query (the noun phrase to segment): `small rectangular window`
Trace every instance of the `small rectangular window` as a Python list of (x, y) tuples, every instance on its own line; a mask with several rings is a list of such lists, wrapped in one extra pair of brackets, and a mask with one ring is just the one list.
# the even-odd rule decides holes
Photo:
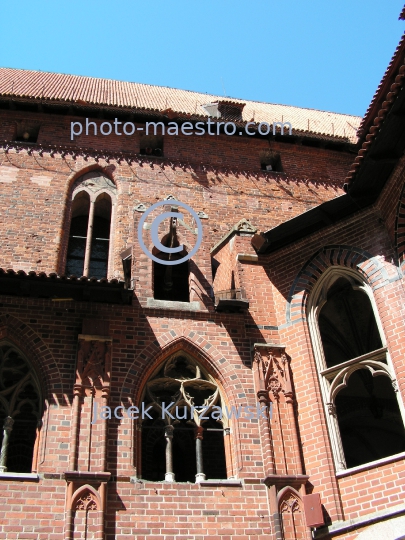
[(40, 123), (32, 123), (23, 121), (25, 122), (18, 122), (17, 125), (14, 140), (29, 143), (36, 143), (38, 138), (40, 127)]
[(148, 155), (158, 157), (163, 157), (163, 136), (153, 135), (145, 135), (140, 137), (140, 154), (144, 155)]
[(281, 158), (279, 153), (271, 150), (265, 150), (260, 153), (260, 159), (261, 169), (263, 170), (277, 172), (282, 172)]

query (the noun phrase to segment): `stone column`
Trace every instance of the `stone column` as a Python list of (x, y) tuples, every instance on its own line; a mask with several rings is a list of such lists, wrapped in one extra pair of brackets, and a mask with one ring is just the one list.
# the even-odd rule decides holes
[(285, 385), (284, 393), (288, 410), (288, 416), (290, 427), (292, 434), (292, 439), (293, 445), (296, 464), (295, 469), (295, 474), (303, 474), (303, 468), (300, 449), (298, 429), (295, 415), (294, 406), (294, 398), (292, 386), (290, 378), (290, 371), (289, 360), (286, 355), (282, 355), (282, 361), (284, 368), (286, 382)]
[[(261, 351), (256, 348), (254, 352), (253, 367), (253, 374), (256, 394), (261, 407), (265, 406), (267, 411), (269, 411), (270, 401), (269, 396), (269, 392), (265, 384), (265, 366)], [(273, 445), (273, 437), (270, 425), (270, 418), (263, 418), (260, 415), (259, 422), (259, 429), (262, 442), (264, 465), (267, 474), (275, 474), (276, 470), (275, 465), (275, 459)], [(262, 348), (265, 353), (267, 350)]]
[(7, 466), (6, 466), (8, 451), (9, 438), (14, 422), (14, 418), (7, 416), (4, 423), (3, 428), (3, 437), (0, 456), (0, 473), (7, 472)]
[(231, 432), (230, 427), (226, 427), (225, 429), (224, 427), (224, 441), (225, 453), (226, 463), (228, 478), (235, 478), (235, 474), (233, 464), (232, 453), (232, 449), (230, 439), (230, 434)]
[(72, 419), (71, 436), (71, 440), (69, 462), (69, 470), (73, 471), (77, 469), (78, 447), (78, 438), (80, 426), (80, 419), (81, 413), (80, 402), (82, 390), (81, 386), (75, 383), (74, 388), (74, 393), (72, 409)]
[(203, 481), (207, 478), (206, 477), (203, 471), (203, 455), (202, 450), (203, 430), (203, 426), (199, 426), (195, 429), (196, 451), (196, 464), (197, 466), (196, 483)]
[(173, 465), (172, 444), (174, 428), (172, 425), (168, 425), (165, 427), (166, 449), (166, 464), (165, 481), (170, 482), (175, 482), (175, 476), (173, 472)]
[[(276, 470), (275, 465), (275, 459), (274, 455), (273, 446), (272, 435), (270, 425), (270, 413), (268, 412), (268, 418), (262, 418), (260, 415), (259, 423), (259, 427), (262, 438), (262, 444), (264, 463), (266, 470), (266, 474), (275, 474)], [(259, 400), (260, 407), (266, 407), (266, 411), (271, 411), (270, 410), (270, 403), (268, 391), (263, 391), (256, 392)]]
[(87, 234), (85, 254), (84, 265), (83, 275), (87, 277), (91, 277), (89, 275), (91, 255), (91, 250), (93, 231), (94, 214), (95, 208), (95, 202), (92, 200), (90, 203), (90, 209), (89, 214)]

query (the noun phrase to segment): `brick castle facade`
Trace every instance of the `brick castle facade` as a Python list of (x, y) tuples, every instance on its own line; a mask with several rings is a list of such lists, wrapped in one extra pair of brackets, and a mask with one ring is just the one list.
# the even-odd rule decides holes
[[(364, 119), (296, 108), (227, 100), (175, 90), (61, 75), (0, 69), (0, 212), (1, 216), (0, 313), (0, 419), (2, 423), (0, 539), (96, 539), (227, 540), (360, 539), (399, 539), (405, 532), (403, 498), (405, 471), (404, 404), (405, 390), (404, 255), (405, 215), (404, 44), (402, 40)], [(202, 136), (143, 135), (146, 122), (177, 123), (207, 121), (207, 103), (218, 113), (212, 121), (234, 122), (239, 131), (251, 120), (255, 134)], [(180, 205), (188, 204), (200, 217), (203, 233), (201, 247), (187, 262), (171, 266), (154, 262), (140, 248), (137, 226), (145, 211), (158, 201), (168, 202), (150, 215), (141, 237), (152, 254), (164, 262), (187, 255), (196, 243), (196, 222)], [(153, 247), (149, 224), (164, 211), (183, 214), (183, 218), (170, 217), (159, 224), (159, 239), (165, 247), (184, 246), (174, 257)], [(197, 407), (188, 419), (174, 418), (161, 408), (171, 402), (187, 413), (195, 406), (224, 412), (204, 420)], [(118, 119), (138, 127), (133, 135), (100, 135), (101, 125)], [(293, 133), (259, 135), (259, 122), (290, 121)], [(129, 418), (125, 411), (142, 405), (153, 407), (151, 417)], [(71, 122), (86, 124), (86, 118), (95, 124), (89, 131), (71, 139)], [(224, 414), (248, 407), (252, 417)], [(95, 406), (106, 415), (93, 422)], [(269, 418), (255, 412), (262, 407), (272, 411)]]

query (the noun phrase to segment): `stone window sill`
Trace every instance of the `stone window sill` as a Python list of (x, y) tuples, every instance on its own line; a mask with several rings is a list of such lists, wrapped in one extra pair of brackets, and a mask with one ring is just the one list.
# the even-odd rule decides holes
[(397, 454), (361, 465), (342, 471), (337, 472), (336, 475), (337, 478), (341, 478), (355, 474), (370, 469), (397, 461), (399, 461), (405, 458), (405, 452)]
[(27, 473), (7, 472), (4, 472), (0, 473), (0, 480), (9, 480), (26, 481), (39, 481), (39, 475), (36, 473)]
[(194, 483), (190, 482), (181, 482), (173, 481), (175, 482), (159, 481), (152, 481), (139, 478), (135, 477), (130, 477), (130, 482), (133, 483), (149, 484), (153, 484), (165, 487), (179, 485), (179, 488), (183, 486), (196, 486), (200, 485), (206, 487), (224, 486), (233, 487), (242, 487), (243, 485), (242, 480), (236, 479), (209, 479)]
[(170, 301), (162, 300), (157, 300), (153, 298), (147, 298), (147, 306), (145, 307), (152, 308), (167, 309), (180, 310), (185, 311), (183, 310), (192, 311), (201, 311), (200, 302), (196, 301), (190, 302)]
[(238, 487), (242, 487), (242, 481), (237, 479), (227, 479), (221, 480), (211, 479), (213, 480), (207, 479), (209, 480), (205, 480), (198, 482), (199, 485), (204, 486), (221, 486)]

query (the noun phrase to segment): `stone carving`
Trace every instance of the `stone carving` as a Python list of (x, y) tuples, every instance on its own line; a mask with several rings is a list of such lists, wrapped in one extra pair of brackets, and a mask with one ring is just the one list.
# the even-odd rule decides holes
[(83, 496), (78, 499), (75, 506), (74, 511), (83, 510), (88, 511), (93, 510), (97, 510), (97, 503), (95, 499), (93, 494), (89, 491), (87, 491)]
[[(162, 402), (169, 403), (174, 403), (167, 412), (172, 413), (178, 407), (182, 410), (187, 409), (188, 418), (192, 418), (191, 422), (193, 422), (197, 428), (205, 421), (200, 417), (210, 415), (212, 407), (220, 403), (220, 398), (219, 389), (213, 378), (208, 379), (203, 375), (199, 366), (192, 361), (186, 356), (182, 354), (171, 357), (164, 365), (157, 375), (148, 382), (146, 393), (149, 401), (148, 405), (152, 405), (155, 410), (160, 412), (162, 409)], [(165, 419), (169, 424), (172, 422), (169, 414)]]
[(326, 404), (328, 409), (328, 413), (332, 416), (336, 417), (336, 408), (334, 404), (334, 403), (330, 403), (332, 402)]
[(106, 190), (112, 192), (116, 192), (117, 189), (115, 185), (109, 178), (105, 176), (99, 171), (92, 171), (80, 177), (74, 184), (73, 191), (78, 187), (85, 187), (91, 191), (95, 193), (101, 190)]
[(257, 228), (252, 225), (247, 219), (243, 218), (235, 225), (233, 229), (241, 233), (247, 233), (252, 234), (256, 233), (257, 229)]
[(278, 400), (281, 392), (287, 397), (292, 397), (292, 391), (289, 374), (289, 363), (287, 355), (278, 352), (281, 350), (270, 346), (268, 348), (264, 347), (256, 348), (254, 352), (254, 362), (258, 365), (259, 373), (259, 378), (263, 381), (264, 389), (269, 393), (269, 397)]
[(297, 513), (301, 512), (301, 510), (299, 502), (296, 496), (294, 496), (291, 492), (289, 496), (289, 497), (283, 500), (283, 501), (280, 506), (280, 513)]
[(108, 393), (110, 381), (111, 357), (111, 342), (107, 341), (94, 339), (94, 340), (79, 339), (79, 346), (77, 368), (77, 377), (76, 384), (86, 389), (90, 390), (92, 394), (102, 391)]
[(147, 207), (142, 203), (140, 203), (134, 207), (134, 211), (138, 212), (143, 213), (147, 210)]

